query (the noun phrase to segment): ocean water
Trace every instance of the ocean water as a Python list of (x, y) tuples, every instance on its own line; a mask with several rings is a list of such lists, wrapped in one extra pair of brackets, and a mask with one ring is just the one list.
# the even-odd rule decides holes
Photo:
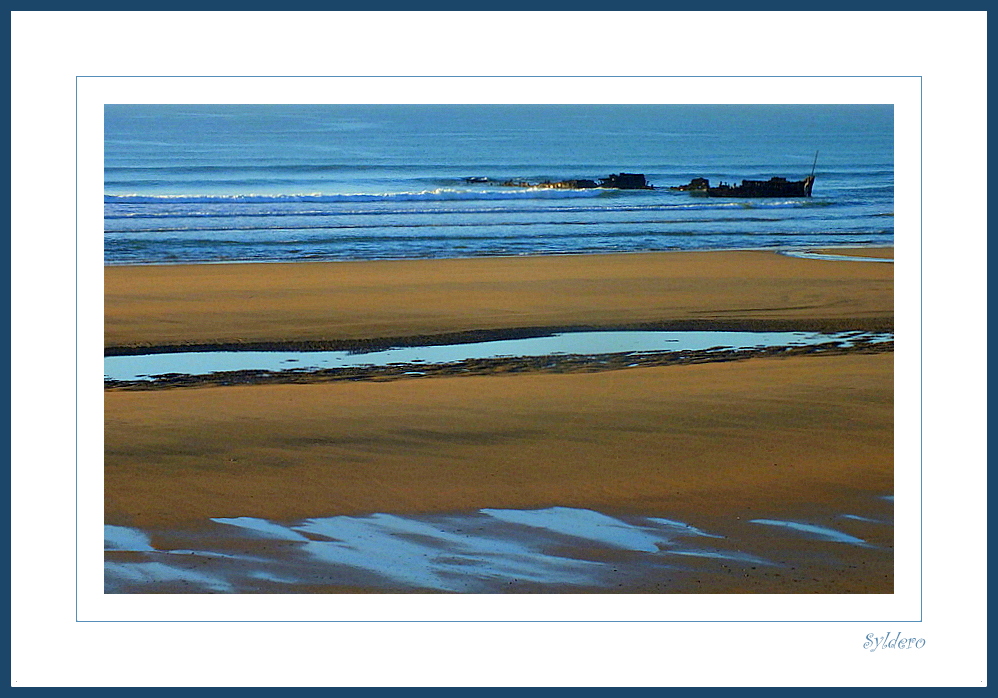
[[(107, 105), (105, 109), (105, 264), (122, 264), (395, 259), (720, 249), (799, 248), (893, 244), (893, 113), (891, 105)], [(811, 199), (704, 199), (668, 189), (702, 176), (717, 183), (782, 176), (796, 181), (811, 173), (817, 151), (816, 181)], [(507, 180), (534, 182), (602, 178), (617, 172), (643, 173), (655, 188), (647, 191), (563, 190), (501, 186)]]

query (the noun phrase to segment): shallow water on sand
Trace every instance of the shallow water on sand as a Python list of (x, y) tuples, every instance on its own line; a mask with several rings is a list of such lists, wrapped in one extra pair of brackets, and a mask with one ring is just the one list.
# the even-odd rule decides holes
[(788, 332), (593, 331), (550, 334), (546, 336), (494, 341), (396, 348), (371, 352), (327, 351), (216, 351), (163, 353), (105, 357), (105, 380), (127, 381), (146, 380), (165, 374), (206, 375), (217, 372), (237, 371), (304, 372), (328, 369), (403, 364), (441, 364), (480, 359), (569, 355), (638, 354), (685, 351), (732, 350), (784, 346), (809, 346), (833, 342), (849, 347), (859, 341), (882, 342), (892, 340), (891, 334)]
[(843, 255), (828, 253), (823, 253), (804, 250), (782, 250), (781, 254), (788, 256), (797, 258), (830, 261), (866, 262), (893, 263), (895, 259), (888, 257), (865, 256), (858, 254)]
[[(693, 585), (744, 576), (795, 574), (817, 567), (836, 567), (836, 551), (860, 548), (871, 556), (893, 555), (883, 531), (891, 517), (890, 506), (881, 500), (881, 520), (866, 526), (867, 517), (843, 516), (817, 524), (775, 520), (755, 520), (748, 523), (768, 525), (763, 550), (738, 535), (745, 525), (732, 521), (723, 532), (702, 530), (684, 522), (655, 517), (615, 516), (591, 510), (562, 507), (533, 510), (483, 509), (476, 512), (443, 515), (403, 516), (381, 513), (364, 516), (338, 516), (279, 523), (251, 517), (215, 518), (198, 530), (152, 532), (112, 525), (105, 528), (105, 589), (107, 593), (148, 593), (157, 592), (228, 593), (372, 590), (386, 592), (492, 593), (525, 592), (689, 591)], [(819, 547), (818, 561), (812, 559), (798, 546), (802, 540)], [(876, 544), (852, 534), (880, 533)]]

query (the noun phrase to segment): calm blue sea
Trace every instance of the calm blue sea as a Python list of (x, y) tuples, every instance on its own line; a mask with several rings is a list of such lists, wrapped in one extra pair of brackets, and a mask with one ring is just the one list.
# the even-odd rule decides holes
[[(891, 105), (108, 105), (105, 109), (105, 263), (116, 264), (384, 259), (893, 244), (893, 111)], [(731, 183), (774, 176), (800, 179), (809, 174), (817, 151), (816, 181), (811, 199), (702, 199), (668, 189), (699, 176)], [(654, 191), (518, 189), (477, 181), (596, 179), (618, 172), (645, 173)]]

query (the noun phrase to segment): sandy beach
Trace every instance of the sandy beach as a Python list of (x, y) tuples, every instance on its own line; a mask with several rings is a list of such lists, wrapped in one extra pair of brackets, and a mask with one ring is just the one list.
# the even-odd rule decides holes
[[(893, 491), (893, 353), (773, 358), (563, 374), (526, 373), (295, 385), (267, 385), (105, 392), (105, 522), (150, 530), (195, 528), (211, 517), (250, 517), (286, 521), (318, 516), (398, 514), (560, 507), (678, 519), (697, 526), (731, 528), (748, 519), (804, 520), (848, 514), (856, 521), (869, 517)], [(710, 252), (392, 262), (106, 267), (106, 347), (129, 347), (361, 341), (556, 327), (733, 327), (758, 329), (889, 330), (893, 325), (893, 264), (794, 259), (770, 252)], [(822, 574), (747, 574), (736, 581), (717, 579), (695, 591), (798, 591), (890, 593), (893, 587), (892, 529), (855, 523), (864, 540), (877, 543), (878, 555), (865, 548), (836, 551), (842, 564)], [(738, 529), (752, 549), (767, 550), (767, 531), (760, 526)], [(689, 586), (663, 589), (651, 579), (634, 590), (690, 591)], [(819, 554), (825, 544), (801, 541)]]
[(893, 321), (893, 269), (891, 264), (848, 264), (791, 258), (770, 252), (738, 251), (601, 255), (578, 255), (406, 261), (273, 264), (226, 264), (178, 266), (111, 266), (105, 268), (105, 347), (111, 347), (380, 339), (529, 328), (654, 326), (664, 328), (891, 329)]

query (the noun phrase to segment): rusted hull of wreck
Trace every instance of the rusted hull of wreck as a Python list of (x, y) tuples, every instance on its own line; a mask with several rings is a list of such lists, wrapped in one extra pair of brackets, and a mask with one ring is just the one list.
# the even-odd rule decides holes
[(567, 180), (534, 182), (515, 180), (509, 180), (498, 182), (493, 182), (485, 177), (469, 177), (464, 180), (469, 183), (486, 183), (509, 187), (541, 189), (568, 189), (572, 190), (601, 188), (603, 189), (644, 190), (655, 188), (648, 183), (645, 175), (633, 173), (618, 173), (599, 180), (585, 179), (571, 179)]
[(743, 180), (740, 185), (730, 185), (723, 183), (715, 187), (711, 187), (708, 179), (696, 178), (688, 184), (672, 188), (679, 191), (688, 191), (691, 195), (718, 198), (805, 198), (811, 196), (814, 180), (812, 175), (798, 181), (789, 181), (781, 177), (774, 177), (769, 180)]

